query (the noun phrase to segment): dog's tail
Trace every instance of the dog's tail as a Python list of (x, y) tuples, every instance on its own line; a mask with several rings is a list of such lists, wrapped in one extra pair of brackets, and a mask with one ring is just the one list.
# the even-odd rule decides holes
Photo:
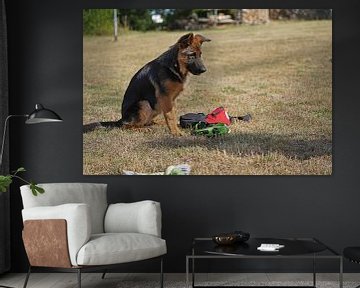
[(120, 120), (116, 121), (95, 122), (83, 125), (83, 133), (87, 133), (99, 128), (119, 128), (123, 126), (123, 122), (121, 118)]
[(101, 127), (108, 128), (118, 128), (122, 126), (123, 126), (123, 120), (121, 119), (117, 121), (112, 121), (100, 122)]

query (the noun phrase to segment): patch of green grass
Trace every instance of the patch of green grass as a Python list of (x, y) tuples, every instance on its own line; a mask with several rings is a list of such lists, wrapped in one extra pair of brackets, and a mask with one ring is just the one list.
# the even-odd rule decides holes
[[(112, 175), (121, 174), (123, 169), (141, 172), (163, 171), (169, 165), (187, 163), (192, 166), (192, 174), (211, 175), (227, 174), (240, 175), (328, 175), (332, 173), (332, 63), (332, 38), (331, 21), (290, 21), (286, 22), (273, 22), (267, 25), (229, 27), (225, 29), (198, 31), (213, 40), (203, 45), (203, 57), (208, 71), (200, 76), (190, 76), (189, 83), (177, 100), (178, 115), (190, 112), (201, 112), (208, 113), (218, 106), (226, 107), (230, 115), (252, 114), (254, 120), (250, 123), (238, 122), (231, 125), (231, 133), (219, 138), (192, 136), (189, 131), (181, 138), (171, 137), (161, 115), (157, 120), (158, 124), (142, 130), (98, 129), (83, 135), (83, 173), (90, 175)], [(111, 37), (84, 37), (83, 101), (84, 123), (113, 120), (119, 120), (122, 98), (131, 78), (142, 66), (162, 53), (184, 33), (180, 32), (128, 32), (120, 35), (118, 42), (113, 42)]]

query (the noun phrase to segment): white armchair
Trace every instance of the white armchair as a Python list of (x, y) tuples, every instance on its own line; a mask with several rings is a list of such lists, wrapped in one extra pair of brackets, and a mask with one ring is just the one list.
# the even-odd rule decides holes
[(119, 264), (159, 257), (161, 264), (160, 283), (163, 288), (163, 280), (162, 257), (167, 252), (166, 241), (161, 238), (161, 211), (159, 203), (147, 200), (133, 203), (107, 204), (106, 184), (82, 183), (55, 183), (38, 185), (45, 189), (45, 194), (33, 196), (28, 185), (20, 187), (24, 207), (22, 214), (24, 223), (23, 238), (25, 248), (30, 264), (29, 270), (24, 284), (26, 288), (31, 271), (40, 267), (52, 268), (61, 271), (78, 272), (78, 287), (81, 287), (81, 271), (106, 270)]

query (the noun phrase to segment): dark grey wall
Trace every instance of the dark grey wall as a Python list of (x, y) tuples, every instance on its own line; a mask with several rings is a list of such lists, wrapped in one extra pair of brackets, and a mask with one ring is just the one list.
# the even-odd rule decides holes
[[(359, 92), (355, 88), (359, 80), (359, 34), (360, 20), (358, 16), (360, 5), (358, 1), (338, 1), (331, 4), (334, 11), (334, 158), (333, 176), (324, 177), (310, 177), (306, 176), (290, 177), (249, 177), (245, 176), (229, 177), (159, 177), (82, 176), (82, 9), (92, 7), (113, 8), (115, 2), (111, 1), (61, 0), (57, 1), (35, 0), (30, 1), (8, 0), (10, 100), (12, 113), (25, 113), (31, 110), (34, 103), (42, 103), (56, 110), (65, 120), (63, 124), (49, 126), (45, 124), (25, 127), (22, 121), (13, 121), (11, 127), (11, 164), (14, 169), (21, 165), (31, 171), (26, 176), (41, 182), (104, 182), (109, 184), (109, 202), (153, 199), (161, 202), (163, 213), (163, 233), (168, 245), (168, 254), (165, 267), (166, 271), (179, 272), (185, 269), (185, 255), (191, 243), (192, 236), (208, 236), (220, 231), (243, 229), (255, 236), (296, 237), (317, 237), (340, 251), (346, 245), (360, 245), (360, 195), (359, 191), (360, 177), (359, 161), (360, 134)], [(12, 186), (11, 202), (12, 220), (12, 271), (24, 271), (27, 263), (21, 239), (21, 201), (16, 184)], [(188, 1), (188, 7), (238, 7), (239, 1)], [(277, 8), (283, 6), (283, 1), (265, 1), (266, 7), (261, 2), (245, 1), (241, 4), (246, 8)], [(155, 271), (155, 263), (124, 266), (128, 271)], [(324, 8), (330, 5), (329, 1), (311, 1), (311, 6), (299, 7), (287, 0), (288, 8)], [(286, 265), (269, 266), (258, 263), (249, 263), (248, 268), (278, 269)], [(146, 1), (121, 1), (123, 7), (142, 7)], [(165, 1), (152, 1), (152, 7), (168, 7)], [(218, 268), (230, 270), (230, 264)], [(348, 265), (345, 269), (357, 269), (358, 267)]]

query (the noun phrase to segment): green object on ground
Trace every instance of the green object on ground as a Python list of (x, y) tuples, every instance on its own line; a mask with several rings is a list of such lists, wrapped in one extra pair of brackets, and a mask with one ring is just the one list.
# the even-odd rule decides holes
[(195, 125), (193, 132), (194, 135), (204, 135), (208, 137), (212, 137), (222, 135), (228, 134), (230, 131), (229, 127), (226, 125), (222, 123), (215, 124), (209, 125), (204, 124), (206, 123), (199, 123)]
[(190, 173), (191, 168), (190, 167), (188, 164), (179, 164), (181, 165), (170, 166), (166, 168), (164, 175), (189, 175)]

